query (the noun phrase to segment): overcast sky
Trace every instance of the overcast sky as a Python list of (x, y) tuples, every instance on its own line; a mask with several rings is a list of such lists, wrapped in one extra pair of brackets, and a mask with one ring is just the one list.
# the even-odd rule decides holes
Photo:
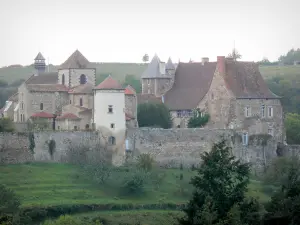
[(53, 64), (60, 64), (67, 59), (69, 55), (78, 49), (92, 62), (141, 62), (142, 56), (147, 52), (151, 58), (155, 53), (165, 62), (170, 55), (174, 61), (188, 61), (190, 58), (195, 61), (200, 61), (202, 57), (209, 57), (211, 61), (215, 61), (218, 55), (226, 55), (232, 50), (235, 41), (235, 46), (243, 56), (243, 60), (256, 61), (266, 56), (271, 60), (275, 60), (292, 48), (300, 48), (300, 1), (294, 0), (253, 0), (249, 1), (237, 0), (164, 0), (59, 0), (0, 0), (0, 66), (5, 66), (13, 64), (31, 64), (39, 51)]

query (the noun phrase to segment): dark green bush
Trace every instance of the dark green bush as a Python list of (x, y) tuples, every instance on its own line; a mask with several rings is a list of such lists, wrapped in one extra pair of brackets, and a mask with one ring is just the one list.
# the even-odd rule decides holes
[(130, 173), (124, 178), (122, 188), (121, 193), (125, 195), (139, 195), (145, 192), (145, 186), (147, 183), (149, 178), (149, 174), (147, 172), (138, 170), (137, 172)]

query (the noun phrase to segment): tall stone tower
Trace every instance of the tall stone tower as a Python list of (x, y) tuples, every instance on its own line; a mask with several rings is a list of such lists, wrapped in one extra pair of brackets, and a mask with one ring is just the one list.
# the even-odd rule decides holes
[(43, 55), (39, 52), (35, 59), (34, 58), (35, 63), (34, 61), (34, 66), (38, 73), (42, 73), (45, 72), (46, 68), (45, 57), (44, 59)]
[(171, 82), (173, 75), (174, 72), (175, 74), (175, 67), (171, 65), (172, 63), (170, 58), (166, 66), (165, 62), (162, 62), (157, 55), (155, 55), (144, 72), (141, 77), (142, 81), (142, 94), (152, 94), (156, 96), (156, 97), (160, 97), (162, 96), (169, 90), (171, 86)]

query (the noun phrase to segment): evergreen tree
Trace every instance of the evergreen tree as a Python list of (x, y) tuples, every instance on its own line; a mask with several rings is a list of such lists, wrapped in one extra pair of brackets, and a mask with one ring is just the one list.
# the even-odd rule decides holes
[(195, 191), (192, 198), (189, 202), (187, 207), (184, 211), (186, 215), (178, 221), (182, 225), (228, 225), (236, 224), (240, 225), (244, 224), (251, 225), (261, 223), (258, 215), (259, 205), (257, 201), (253, 200), (247, 200), (246, 202), (245, 195), (249, 182), (250, 170), (250, 166), (241, 162), (231, 155), (231, 148), (227, 146), (225, 140), (223, 140), (218, 143), (214, 144), (211, 151), (209, 153), (205, 152), (201, 157), (203, 162), (198, 170), (198, 174), (192, 178), (191, 183), (195, 186)]

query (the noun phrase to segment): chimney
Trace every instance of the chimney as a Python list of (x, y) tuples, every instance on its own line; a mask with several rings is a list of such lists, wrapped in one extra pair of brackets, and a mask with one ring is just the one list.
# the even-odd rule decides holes
[(225, 65), (225, 56), (217, 56), (217, 67), (220, 74), (223, 75), (225, 74), (225, 68), (226, 70)]
[(202, 65), (203, 65), (208, 62), (209, 62), (209, 58), (207, 57), (203, 57), (202, 60)]

